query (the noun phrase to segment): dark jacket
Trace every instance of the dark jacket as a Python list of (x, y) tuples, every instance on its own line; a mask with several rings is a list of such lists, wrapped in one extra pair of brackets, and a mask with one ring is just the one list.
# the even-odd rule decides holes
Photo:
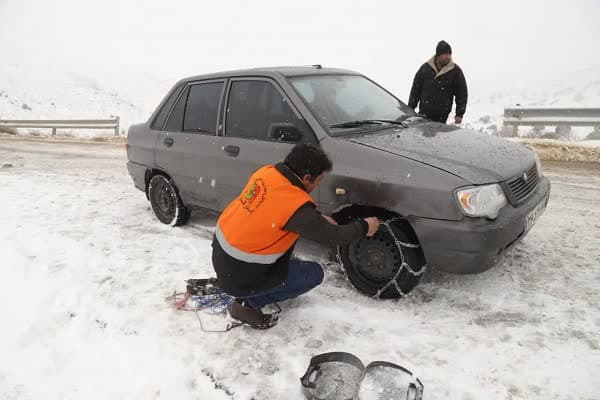
[[(213, 238), (213, 248), (212, 261), (220, 287), (229, 294), (238, 297), (248, 296), (279, 285), (287, 278), (288, 268), (288, 263), (293, 251), (293, 246), (273, 264), (269, 265), (244, 262), (232, 257), (224, 251), (217, 240)], [(345, 225), (333, 225), (324, 219), (313, 204), (307, 202), (295, 212), (284, 226), (285, 230), (297, 233), (303, 238), (315, 241), (327, 245), (337, 245), (351, 242), (365, 236), (368, 230), (368, 224), (363, 220), (355, 221)], [(282, 164), (277, 164), (275, 168), (293, 184), (304, 189), (304, 186), (297, 176)]]
[(452, 108), (454, 98), (456, 102), (456, 115), (462, 117), (466, 110), (468, 94), (466, 82), (462, 71), (459, 66), (452, 62), (447, 65), (438, 71), (434, 61), (435, 56), (427, 62), (423, 64), (416, 74), (413, 83), (409, 99), (409, 106), (414, 109), (419, 105), (419, 113), (424, 115), (432, 120), (445, 123)]

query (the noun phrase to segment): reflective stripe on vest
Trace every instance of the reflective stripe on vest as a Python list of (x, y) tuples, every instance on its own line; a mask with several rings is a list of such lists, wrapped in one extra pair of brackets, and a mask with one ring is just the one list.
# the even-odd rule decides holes
[(225, 252), (233, 258), (249, 263), (268, 264), (273, 264), (293, 246), (298, 238), (298, 234), (284, 229), (287, 222), (299, 208), (308, 203), (314, 204), (312, 197), (302, 188), (296, 186), (273, 165), (269, 165), (261, 168), (252, 175), (242, 192), (223, 210), (217, 223), (216, 236), (219, 243)]
[(218, 224), (215, 231), (216, 237), (222, 249), (230, 256), (238, 260), (250, 263), (267, 264), (274, 264), (285, 252), (281, 253), (271, 254), (265, 255), (245, 252), (231, 245), (224, 236)]

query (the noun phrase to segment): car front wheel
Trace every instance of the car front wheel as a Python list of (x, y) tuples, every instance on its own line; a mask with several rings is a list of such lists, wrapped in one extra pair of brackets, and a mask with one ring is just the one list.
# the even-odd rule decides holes
[(409, 225), (405, 221), (397, 220), (384, 223), (373, 237), (366, 237), (339, 248), (339, 256), (350, 281), (359, 290), (367, 295), (379, 298), (397, 298), (406, 296), (420, 281), (426, 269), (424, 254)]
[(148, 187), (148, 195), (153, 210), (158, 219), (163, 223), (173, 226), (183, 225), (188, 222), (190, 215), (190, 211), (183, 203), (174, 184), (168, 177), (161, 175), (156, 175), (151, 178)]

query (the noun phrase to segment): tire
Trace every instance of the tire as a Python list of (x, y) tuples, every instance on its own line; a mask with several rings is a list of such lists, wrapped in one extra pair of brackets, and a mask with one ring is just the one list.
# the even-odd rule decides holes
[(163, 223), (173, 226), (178, 226), (186, 224), (189, 220), (191, 214), (189, 209), (183, 203), (180, 197), (177, 189), (173, 182), (167, 177), (163, 175), (155, 175), (150, 180), (148, 188), (148, 195), (153, 210), (158, 219)]
[(397, 245), (387, 226), (382, 225), (376, 234), (370, 238), (366, 237), (339, 248), (340, 259), (350, 281), (357, 289), (365, 294), (379, 298), (399, 298), (409, 293), (420, 282), (426, 267), (424, 254), (409, 224), (404, 221), (398, 221), (389, 225), (397, 240), (402, 244)]

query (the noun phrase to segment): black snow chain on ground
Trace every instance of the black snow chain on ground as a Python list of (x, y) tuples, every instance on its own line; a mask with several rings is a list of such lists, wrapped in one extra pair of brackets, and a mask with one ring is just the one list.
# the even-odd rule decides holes
[[(201, 304), (197, 303), (195, 311), (198, 320), (202, 331), (209, 333), (225, 333), (230, 331), (236, 328), (247, 324), (240, 321), (232, 321), (228, 323), (225, 329), (217, 330), (213, 330), (205, 328), (200, 315), (200, 311), (204, 308)], [(277, 309), (270, 314), (277, 317), (280, 314), (282, 310), (277, 302), (271, 304)], [(275, 325), (270, 326), (271, 327)]]
[(393, 218), (382, 222), (379, 224), (385, 226), (392, 237), (398, 249), (401, 259), (401, 264), (398, 270), (392, 279), (378, 290), (373, 297), (379, 299), (382, 293), (386, 291), (389, 287), (393, 285), (400, 296), (405, 297), (408, 293), (404, 293), (397, 283), (397, 279), (402, 271), (405, 269), (414, 276), (420, 276), (424, 274), (426, 270), (426, 263), (417, 271), (413, 270), (411, 266), (405, 261), (404, 254), (402, 248), (419, 248), (420, 244), (407, 243), (398, 239), (390, 225), (400, 220), (400, 218)]
[(202, 319), (200, 315), (200, 311), (202, 308), (200, 304), (197, 304), (195, 309), (195, 313), (199, 322), (201, 330), (204, 332), (209, 333), (225, 333), (230, 331), (233, 329), (243, 325), (243, 323), (239, 322), (228, 322), (225, 328), (226, 329), (215, 329), (217, 330), (209, 329), (205, 328), (203, 324)]

